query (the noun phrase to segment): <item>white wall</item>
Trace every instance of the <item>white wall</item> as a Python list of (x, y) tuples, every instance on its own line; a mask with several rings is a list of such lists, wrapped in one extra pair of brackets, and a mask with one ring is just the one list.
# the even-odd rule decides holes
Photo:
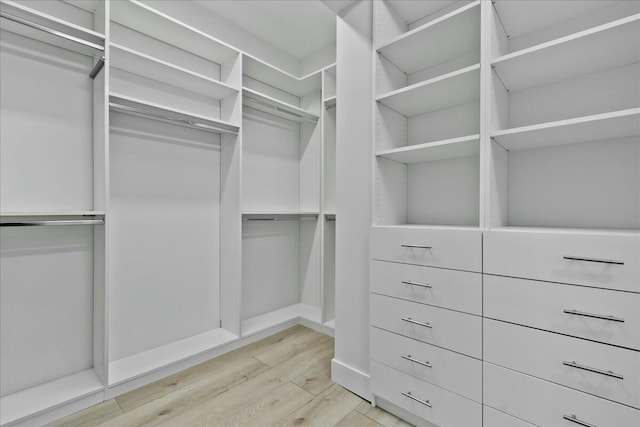
[(373, 85), (372, 2), (366, 1), (345, 10), (337, 23), (337, 110), (337, 165), (336, 214), (336, 316), (335, 357), (332, 363), (332, 380), (367, 399), (371, 398), (369, 387), (369, 236), (372, 204), (371, 193), (373, 155), (372, 151), (373, 125)]

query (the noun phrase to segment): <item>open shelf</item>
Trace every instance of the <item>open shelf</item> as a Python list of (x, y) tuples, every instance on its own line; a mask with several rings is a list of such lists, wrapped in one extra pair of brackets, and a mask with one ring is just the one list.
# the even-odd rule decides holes
[(239, 338), (225, 329), (219, 328), (181, 340), (118, 360), (109, 363), (109, 386), (111, 387), (186, 359), (235, 341)]
[(33, 416), (46, 410), (60, 406), (102, 391), (104, 388), (93, 368), (58, 379), (0, 398), (0, 425), (6, 425), (29, 416)]
[(462, 157), (477, 156), (480, 150), (479, 135), (465, 136), (467, 137), (455, 138), (446, 140), (414, 145), (388, 150), (377, 152), (376, 156), (407, 164), (418, 163), (440, 160)]
[(331, 97), (324, 100), (325, 107), (328, 108), (335, 107), (337, 102), (337, 98), (335, 95)]
[(280, 326), (285, 326), (298, 324), (301, 318), (308, 320), (315, 323), (320, 323), (320, 309), (306, 304), (298, 303), (273, 311), (247, 319), (242, 321), (241, 325), (242, 337), (253, 335), (266, 330)]
[(315, 91), (319, 91), (321, 87), (321, 72), (317, 72), (301, 78), (284, 71), (246, 53), (243, 57), (243, 74), (249, 77), (299, 97), (303, 96)]
[(632, 236), (640, 236), (640, 230), (634, 229), (620, 229), (604, 228), (554, 227), (542, 227), (508, 226), (503, 226), (499, 227), (493, 227), (489, 230), (500, 232), (527, 233), (538, 233), (561, 234), (576, 234), (609, 235)]
[(377, 47), (377, 52), (382, 55), (405, 73), (410, 74), (454, 59), (475, 52), (479, 52), (480, 42), (480, 1), (476, 1), (458, 9), (403, 34)]
[(89, 216), (99, 218), (104, 218), (106, 212), (102, 211), (71, 211), (63, 212), (65, 211), (53, 212), (14, 212), (0, 212), (0, 218), (11, 217), (19, 217), (23, 218), (38, 217), (51, 217), (55, 218), (60, 217), (85, 217)]
[(279, 211), (277, 212), (243, 212), (242, 215), (243, 220), (248, 221), (268, 221), (291, 220), (295, 220), (303, 218), (317, 218), (319, 214), (318, 212), (287, 212)]
[(318, 116), (310, 113), (298, 107), (288, 104), (277, 99), (260, 93), (250, 89), (243, 87), (243, 102), (245, 106), (290, 120), (298, 122), (316, 122), (320, 119)]
[(118, 69), (136, 74), (199, 94), (208, 96), (218, 99), (223, 99), (239, 91), (239, 90), (221, 82), (173, 64), (161, 60), (114, 43), (110, 43), (110, 60), (111, 66)]
[(25, 6), (13, 1), (6, 0), (0, 3), (0, 11), (2, 15), (2, 29), (8, 31), (83, 54), (91, 56), (104, 50), (105, 39), (104, 35), (86, 28)]
[(126, 96), (119, 94), (113, 93), (109, 95), (109, 106), (111, 110), (161, 121), (173, 124), (221, 134), (226, 133), (237, 134), (239, 131), (239, 126), (221, 120), (217, 120), (170, 108), (166, 106), (148, 102)]
[(405, 116), (412, 116), (446, 108), (455, 105), (467, 103), (479, 98), (480, 94), (480, 64), (468, 67), (385, 94), (376, 98), (376, 101)]
[(499, 57), (492, 62), (492, 67), (506, 88), (512, 92), (599, 71), (639, 62), (640, 56), (640, 13), (632, 16), (609, 23)]
[(491, 133), (491, 137), (507, 150), (516, 150), (593, 141), (622, 138), (640, 135), (640, 108), (634, 108), (625, 110), (559, 121), (503, 130)]
[(220, 64), (226, 63), (240, 52), (225, 43), (201, 31), (136, 0), (123, 0), (111, 3), (111, 20), (164, 42)]

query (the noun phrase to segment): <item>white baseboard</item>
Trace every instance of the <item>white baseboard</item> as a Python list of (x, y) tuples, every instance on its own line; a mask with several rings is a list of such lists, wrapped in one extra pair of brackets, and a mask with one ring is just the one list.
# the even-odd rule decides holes
[(370, 376), (367, 374), (345, 364), (334, 358), (331, 365), (331, 377), (332, 381), (351, 391), (371, 403), (373, 397), (370, 391)]

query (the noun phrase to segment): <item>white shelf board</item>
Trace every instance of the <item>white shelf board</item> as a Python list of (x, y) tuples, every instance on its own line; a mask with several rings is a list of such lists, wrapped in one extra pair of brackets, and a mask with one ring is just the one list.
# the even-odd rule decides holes
[(411, 74), (416, 72), (469, 54), (480, 49), (480, 1), (476, 1), (405, 33), (377, 47), (377, 52), (390, 61), (407, 74)]
[(451, 226), (441, 225), (419, 224), (388, 224), (382, 225), (378, 224), (374, 224), (373, 227), (382, 228), (401, 228), (421, 230), (426, 230), (430, 229), (434, 230), (465, 231), (480, 231), (480, 226)]
[(439, 160), (475, 156), (479, 155), (480, 147), (480, 136), (477, 134), (469, 136), (402, 147), (378, 152), (376, 156), (407, 164), (420, 163)]
[(298, 107), (288, 104), (277, 99), (260, 93), (251, 89), (243, 87), (243, 105), (250, 108), (276, 115), (286, 119), (299, 122), (306, 121), (316, 122), (320, 119), (318, 116), (310, 113)]
[(303, 218), (317, 218), (320, 212), (287, 212), (283, 211), (273, 212), (255, 212), (243, 212), (242, 215), (243, 220), (247, 221), (270, 221), (291, 220), (295, 220)]
[(99, 392), (103, 391), (104, 387), (93, 369), (89, 369), (9, 395), (0, 398), (0, 422), (3, 426), (29, 416), (33, 416), (45, 411), (49, 410)]
[(299, 97), (321, 90), (321, 69), (307, 76), (300, 78), (248, 54), (243, 54), (243, 74), (254, 79)]
[(109, 388), (114, 386), (152, 372), (178, 362), (238, 340), (238, 336), (222, 328), (218, 328), (197, 335), (118, 360), (109, 363)]
[(471, 66), (424, 81), (377, 97), (377, 101), (385, 105), (395, 111), (408, 117), (426, 113), (469, 102), (480, 97), (480, 64)]
[(504, 226), (500, 227), (495, 227), (486, 231), (495, 232), (530, 233), (566, 234), (581, 234), (604, 235), (620, 235), (625, 236), (640, 237), (640, 230), (632, 229), (614, 229), (592, 228), (578, 228), (556, 227), (551, 227)]
[(197, 55), (219, 64), (225, 63), (237, 55), (239, 51), (229, 45), (194, 27), (188, 25), (172, 17), (136, 0), (120, 0), (111, 2), (111, 20), (161, 41)]
[(634, 108), (625, 110), (606, 113), (559, 121), (515, 128), (500, 131), (492, 132), (491, 137), (507, 150), (516, 150), (603, 140), (630, 137), (640, 135), (640, 108)]
[(316, 323), (320, 323), (321, 310), (317, 307), (313, 307), (306, 304), (298, 303), (273, 311), (247, 319), (243, 320), (241, 324), (242, 337), (250, 336), (277, 326), (290, 323), (291, 325), (299, 323), (300, 319), (303, 318)]
[(335, 95), (324, 100), (325, 107), (328, 108), (335, 107), (337, 103), (337, 98)]
[(221, 82), (178, 66), (114, 43), (110, 43), (110, 65), (115, 68), (139, 75), (202, 95), (208, 96), (217, 99), (222, 99), (239, 92), (239, 90)]
[(453, 4), (459, 0), (436, 0), (422, 1), (407, 0), (403, 1), (397, 1), (389, 2), (391, 6), (398, 15), (402, 17), (405, 22), (411, 23), (435, 13), (440, 10)]
[[(0, 11), (10, 15), (19, 20), (24, 20), (32, 23), (36, 26), (46, 27), (65, 36), (55, 35), (5, 17), (2, 18), (2, 29), (12, 32), (56, 46), (91, 56), (104, 50), (105, 39), (104, 35), (94, 31), (77, 25), (28, 7), (14, 1), (4, 0), (0, 4)], [(81, 44), (71, 40), (76, 39), (87, 43)]]
[(240, 127), (228, 122), (211, 118), (205, 117), (181, 110), (171, 108), (167, 106), (149, 102), (117, 93), (110, 93), (109, 97), (110, 109), (125, 113), (162, 121), (181, 126), (185, 126), (205, 131), (211, 131), (217, 133), (226, 133), (237, 134)]
[(566, 79), (607, 69), (640, 62), (640, 14), (634, 15), (564, 37), (499, 57), (492, 62), (492, 67), (508, 90), (513, 91), (539, 86)]
[(73, 216), (76, 217), (89, 216), (104, 217), (105, 213), (104, 211), (71, 211), (63, 212), (65, 211), (47, 212), (16, 212), (0, 212), (0, 217), (65, 217)]

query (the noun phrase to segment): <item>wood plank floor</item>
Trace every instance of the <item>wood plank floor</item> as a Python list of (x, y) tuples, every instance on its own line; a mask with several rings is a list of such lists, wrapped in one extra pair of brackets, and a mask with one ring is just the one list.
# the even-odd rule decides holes
[(54, 422), (50, 426), (112, 426), (116, 427), (143, 426), (247, 426), (264, 427), (273, 426), (362, 427), (400, 427), (410, 425), (379, 408), (374, 408), (367, 402), (331, 381), (330, 376), (330, 362), (333, 356), (334, 342), (332, 338), (302, 326), (297, 326), (219, 357)]

